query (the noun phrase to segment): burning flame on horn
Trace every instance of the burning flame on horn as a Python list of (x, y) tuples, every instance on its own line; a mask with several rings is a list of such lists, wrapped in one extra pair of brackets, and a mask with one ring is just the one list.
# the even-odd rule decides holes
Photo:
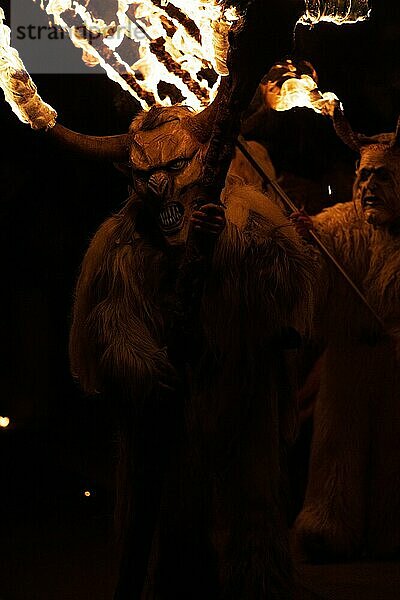
[[(41, 7), (52, 19), (54, 23), (68, 33), (74, 45), (82, 50), (84, 61), (90, 66), (100, 64), (110, 78), (135, 97), (145, 110), (155, 104), (167, 106), (180, 102), (198, 111), (210, 105), (218, 90), (221, 75), (227, 75), (226, 60), (228, 48), (228, 34), (232, 26), (239, 23), (240, 19), (234, 8), (223, 9), (217, 0), (143, 0), (139, 3), (132, 0), (119, 0), (114, 20), (108, 23), (96, 16), (90, 6), (90, 0), (41, 0)], [(138, 51), (139, 59), (131, 65), (124, 55), (124, 44), (127, 40)]]
[(320, 93), (317, 83), (318, 79), (315, 71), (310, 63), (302, 62), (303, 71), (307, 69), (308, 73), (302, 73), (297, 66), (296, 67), (290, 59), (282, 63), (274, 65), (262, 82), (262, 86), (266, 102), (271, 108), (277, 111), (286, 111), (296, 107), (306, 107), (311, 109), (318, 113), (332, 117), (336, 108), (341, 106), (339, 100), (333, 92)]
[(306, 8), (305, 14), (300, 18), (299, 23), (307, 25), (313, 25), (323, 21), (333, 23), (337, 25), (347, 24), (351, 24), (366, 20), (370, 17), (371, 10), (369, 4), (369, 0), (305, 0)]
[(0, 86), (2, 89), (6, 100), (10, 105), (13, 111), (22, 122), (30, 124), (33, 129), (52, 128), (55, 124), (57, 116), (56, 111), (42, 100), (38, 93), (35, 85), (26, 70), (17, 50), (12, 47), (10, 43), (11, 32), (9, 27), (4, 24), (5, 15), (3, 9), (0, 8)]

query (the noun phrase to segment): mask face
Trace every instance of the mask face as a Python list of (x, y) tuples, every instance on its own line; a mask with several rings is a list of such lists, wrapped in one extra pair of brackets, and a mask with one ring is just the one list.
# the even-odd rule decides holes
[(381, 144), (367, 146), (361, 150), (361, 159), (357, 170), (354, 191), (354, 196), (361, 206), (365, 220), (376, 228), (387, 228), (400, 218), (400, 152)]
[[(203, 163), (206, 146), (199, 143), (183, 125), (183, 119), (175, 118), (150, 129), (140, 129), (134, 133), (130, 153), (130, 159), (134, 189), (148, 211), (156, 222), (160, 231), (169, 245), (177, 245), (186, 243), (188, 235), (191, 215), (196, 206), (199, 197)], [(186, 111), (185, 118), (189, 117)]]

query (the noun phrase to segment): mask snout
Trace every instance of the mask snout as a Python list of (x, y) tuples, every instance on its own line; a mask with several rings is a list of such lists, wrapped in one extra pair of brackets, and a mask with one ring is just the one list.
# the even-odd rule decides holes
[(148, 189), (152, 196), (156, 198), (161, 201), (165, 200), (169, 194), (169, 178), (167, 174), (162, 172), (158, 172), (151, 175), (148, 181)]

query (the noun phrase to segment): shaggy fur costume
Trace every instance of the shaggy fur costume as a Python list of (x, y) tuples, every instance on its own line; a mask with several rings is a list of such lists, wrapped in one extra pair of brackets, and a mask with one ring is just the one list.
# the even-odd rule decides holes
[(247, 185), (250, 175), (242, 172), (242, 176), (231, 173), (223, 198), (226, 205), (227, 225), (216, 244), (206, 277), (200, 310), (189, 334), (181, 329), (175, 285), (179, 272), (179, 250), (168, 248), (142, 221), (134, 195), (123, 209), (100, 226), (87, 252), (77, 287), (70, 347), (73, 370), (86, 392), (106, 391), (120, 413), (122, 444), (120, 492), (124, 539), (120, 581), (116, 596), (120, 600), (246, 600), (287, 599), (291, 597), (291, 569), (284, 509), (282, 457), (294, 427), (292, 399), (287, 360), (288, 330), (306, 331), (312, 316), (315, 266), (298, 235), (278, 207), (256, 187)]
[(385, 337), (378, 334), (373, 317), (333, 268), (321, 259), (322, 296), (320, 302), (321, 308), (317, 324), (317, 332), (328, 345), (322, 361), (321, 386), (315, 409), (314, 428), (308, 486), (304, 506), (297, 520), (296, 527), (298, 539), (308, 556), (315, 560), (338, 557), (352, 558), (364, 555), (388, 555), (400, 547), (400, 377), (396, 353), (400, 321), (400, 236), (391, 234), (387, 229), (375, 229), (365, 221), (360, 199), (329, 208), (313, 219), (317, 232), (367, 297), (370, 303), (383, 319), (390, 334)]

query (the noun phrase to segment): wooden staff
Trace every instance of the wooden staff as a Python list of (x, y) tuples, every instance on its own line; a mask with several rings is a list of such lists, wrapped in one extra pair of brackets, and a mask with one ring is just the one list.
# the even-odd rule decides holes
[[(309, 234), (311, 238), (321, 251), (328, 259), (332, 263), (336, 269), (346, 281), (370, 312), (378, 323), (381, 329), (385, 330), (385, 324), (381, 318), (370, 304), (363, 293), (340, 264), (335, 257), (314, 231), (310, 229)], [(243, 137), (239, 136), (237, 142), (237, 146), (242, 153), (261, 177), (264, 183), (271, 186), (280, 197), (288, 209), (292, 212), (297, 212), (298, 209), (278, 183), (269, 176), (251, 153)]]
[[(240, 27), (233, 29), (230, 34), (227, 64), (229, 75), (223, 78), (216, 98), (213, 103), (213, 125), (205, 159), (202, 182), (202, 189), (199, 206), (219, 202), (240, 130), (242, 113), (247, 109), (270, 62), (269, 52), (264, 50), (266, 40), (272, 39), (273, 53), (280, 56), (292, 41), (293, 29), (304, 9), (303, 0), (281, 0), (271, 3), (264, 0), (237, 0), (229, 3), (244, 11), (243, 22)], [(201, 241), (192, 229), (188, 238), (185, 255), (181, 266), (176, 288), (179, 308), (185, 329), (190, 330), (200, 307), (202, 293), (212, 251), (212, 244)]]
[(233, 27), (229, 35), (229, 48), (227, 62), (229, 75), (223, 78), (216, 100), (217, 106), (213, 129), (205, 160), (203, 183), (204, 192), (209, 201), (214, 202), (218, 199), (225, 184), (226, 177), (240, 130), (242, 114), (248, 107), (270, 63), (271, 55), (278, 56), (285, 54), (293, 42), (293, 29), (304, 11), (304, 0), (281, 0), (274, 2), (263, 0), (221, 0), (221, 5), (234, 5), (243, 15), (243, 20), (239, 27)]

